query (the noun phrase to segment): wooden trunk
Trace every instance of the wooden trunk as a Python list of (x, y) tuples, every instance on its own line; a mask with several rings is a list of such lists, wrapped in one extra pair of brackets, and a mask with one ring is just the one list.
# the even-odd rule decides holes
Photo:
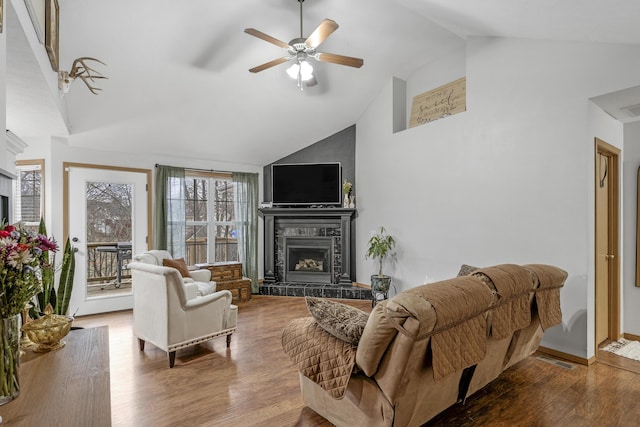
[(242, 263), (238, 262), (216, 262), (218, 263), (196, 264), (196, 268), (211, 270), (211, 280), (216, 282), (216, 286), (217, 290), (229, 290), (232, 294), (234, 303), (247, 301), (251, 301), (251, 279), (242, 276)]

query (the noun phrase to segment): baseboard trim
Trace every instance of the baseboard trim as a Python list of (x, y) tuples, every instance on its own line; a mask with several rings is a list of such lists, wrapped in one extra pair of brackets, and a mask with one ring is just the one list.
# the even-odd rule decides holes
[(640, 336), (638, 335), (631, 334), (627, 333), (623, 333), (624, 338), (630, 340), (636, 341), (640, 341)]
[(555, 357), (560, 358), (576, 363), (587, 366), (589, 366), (594, 363), (596, 360), (595, 356), (588, 359), (563, 352), (542, 346), (538, 346), (538, 351), (545, 354)]

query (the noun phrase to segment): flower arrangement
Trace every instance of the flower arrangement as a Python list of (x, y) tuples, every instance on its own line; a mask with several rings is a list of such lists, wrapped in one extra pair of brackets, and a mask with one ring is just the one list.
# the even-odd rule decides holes
[(345, 195), (349, 195), (352, 189), (352, 183), (351, 183), (346, 180), (344, 180), (343, 187), (343, 191)]
[(43, 234), (39, 234), (24, 228), (22, 224), (10, 225), (2, 223), (0, 227), (0, 318), (9, 318), (21, 313), (27, 304), (41, 290), (41, 280), (43, 272), (52, 268), (48, 261), (48, 253), (58, 251), (58, 244), (52, 239)]

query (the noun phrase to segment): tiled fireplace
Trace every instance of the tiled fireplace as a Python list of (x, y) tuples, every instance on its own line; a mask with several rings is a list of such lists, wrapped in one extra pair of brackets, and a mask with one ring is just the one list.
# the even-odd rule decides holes
[(354, 288), (351, 283), (355, 280), (355, 263), (353, 247), (355, 230), (353, 224), (356, 209), (342, 208), (269, 208), (260, 210), (264, 220), (264, 283), (260, 290), (261, 294), (291, 296), (315, 296), (339, 298), (369, 299), (370, 295), (366, 289)]

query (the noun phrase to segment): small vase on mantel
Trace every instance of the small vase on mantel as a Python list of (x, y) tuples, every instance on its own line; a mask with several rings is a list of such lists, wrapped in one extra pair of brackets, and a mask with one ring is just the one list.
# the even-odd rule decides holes
[(345, 193), (344, 196), (343, 204), (343, 208), (349, 208), (350, 204), (349, 194), (347, 193)]
[(19, 396), (20, 387), (18, 374), (20, 355), (20, 333), (21, 313), (9, 318), (4, 318), (0, 319), (0, 405), (6, 404)]

